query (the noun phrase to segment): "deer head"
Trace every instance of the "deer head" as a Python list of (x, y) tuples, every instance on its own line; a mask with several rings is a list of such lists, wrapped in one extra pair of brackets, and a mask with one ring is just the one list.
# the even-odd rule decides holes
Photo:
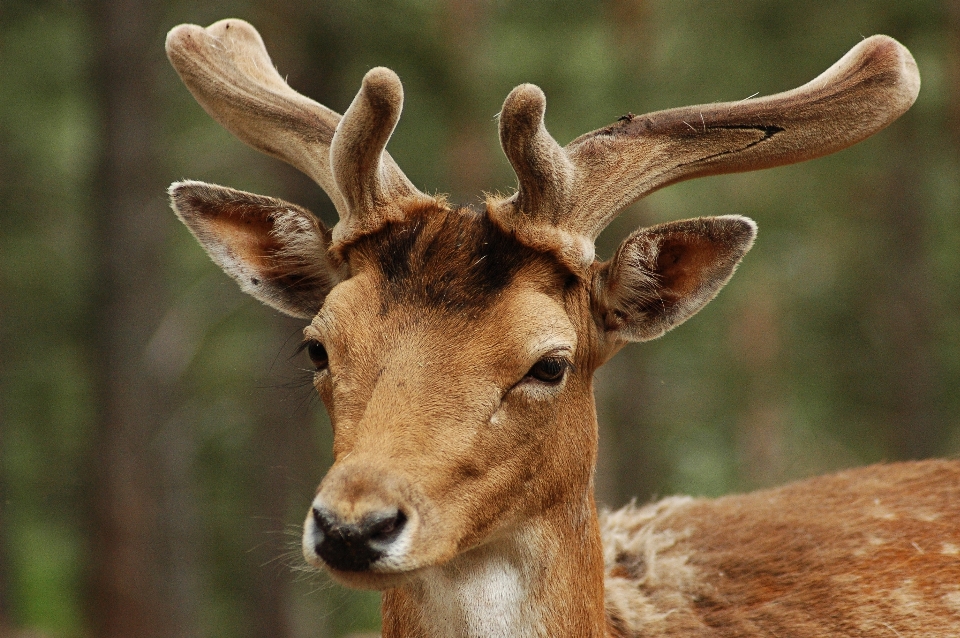
[(334, 464), (321, 484), (306, 518), (302, 547), (307, 561), (351, 586), (386, 589), (384, 634), (423, 631), (438, 633), (554, 632), (587, 635), (602, 632), (602, 554), (591, 485), (598, 442), (591, 381), (594, 371), (626, 343), (657, 338), (697, 312), (718, 293), (754, 241), (756, 226), (743, 216), (704, 217), (639, 229), (626, 239), (609, 261), (595, 260), (594, 239), (622, 208), (662, 186), (693, 177), (772, 167), (818, 157), (852, 145), (888, 125), (913, 104), (920, 80), (910, 52), (886, 36), (868, 37), (819, 77), (798, 89), (764, 98), (630, 115), (561, 147), (544, 128), (545, 97), (535, 85), (519, 85), (506, 99), (500, 115), (500, 140), (519, 182), (513, 196), (489, 199), (479, 213), (418, 192), (384, 150), (402, 111), (403, 91), (398, 77), (387, 68), (372, 69), (343, 117), (292, 90), (275, 70), (258, 33), (242, 20), (225, 20), (208, 27), (181, 25), (167, 35), (167, 55), (200, 105), (241, 140), (302, 170), (326, 190), (341, 218), (329, 231), (309, 211), (280, 200), (189, 180), (171, 185), (172, 207), (216, 262), (251, 295), (287, 314), (310, 320), (303, 341), (334, 430)]

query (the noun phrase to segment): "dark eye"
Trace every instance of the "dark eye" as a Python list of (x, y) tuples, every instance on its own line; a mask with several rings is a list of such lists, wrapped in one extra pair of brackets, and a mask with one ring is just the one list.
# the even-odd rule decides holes
[(306, 351), (312, 363), (319, 372), (328, 366), (328, 354), (323, 344), (316, 340), (312, 340), (306, 343)]
[(549, 384), (557, 384), (562, 380), (568, 368), (569, 364), (566, 359), (559, 357), (544, 357), (538, 361), (528, 372), (526, 377), (534, 379)]

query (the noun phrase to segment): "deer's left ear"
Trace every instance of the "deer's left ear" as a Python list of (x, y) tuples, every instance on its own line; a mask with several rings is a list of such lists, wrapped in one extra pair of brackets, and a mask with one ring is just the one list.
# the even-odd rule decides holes
[(752, 245), (756, 234), (756, 225), (752, 220), (738, 216), (702, 218), (672, 222), (638, 230), (625, 240), (611, 260), (601, 265), (594, 290), (594, 307), (608, 335), (614, 340), (639, 341), (654, 339), (689, 318), (709, 302), (728, 281), (742, 258)]
[(237, 281), (243, 291), (274, 308), (294, 317), (312, 318), (320, 309), (327, 295), (341, 278), (329, 257), (330, 231), (309, 211), (285, 201), (200, 182), (186, 181), (173, 184), (169, 190), (172, 206), (179, 217), (194, 235), (216, 264)]

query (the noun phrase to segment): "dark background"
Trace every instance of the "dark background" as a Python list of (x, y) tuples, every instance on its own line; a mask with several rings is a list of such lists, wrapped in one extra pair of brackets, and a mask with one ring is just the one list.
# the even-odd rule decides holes
[(193, 178), (277, 196), (308, 206), (332, 225), (336, 216), (321, 190), (291, 168), (253, 152), (221, 129), (196, 105), (163, 56), (163, 35), (175, 24), (238, 17), (257, 25), (279, 70), (295, 89), (343, 112), (366, 70), (378, 64), (394, 68), (405, 83), (406, 108), (389, 150), (421, 190), (449, 193), (456, 203), (478, 202), (482, 190), (508, 192), (516, 182), (498, 146), (494, 115), (515, 84), (537, 82), (548, 95), (547, 127), (562, 144), (623, 114), (766, 94), (798, 86), (821, 72), (866, 35), (886, 32), (915, 54), (924, 81), (917, 104), (889, 129), (850, 150), (802, 165), (684, 183), (659, 192), (624, 212), (599, 241), (604, 258), (637, 225), (701, 215), (745, 214), (760, 223), (759, 241), (720, 298), (685, 325), (656, 342), (629, 347), (597, 374), (602, 443), (597, 494), (609, 506), (680, 492), (715, 496), (870, 462), (955, 455), (960, 449), (960, 8), (958, 0), (767, 0), (713, 1), (272, 0), (184, 2), (0, 0), (0, 636), (335, 636), (378, 629), (377, 594), (350, 592), (300, 568), (298, 526), (330, 458), (328, 421), (294, 353), (301, 327), (244, 296), (214, 267), (167, 207), (165, 189), (174, 179)]

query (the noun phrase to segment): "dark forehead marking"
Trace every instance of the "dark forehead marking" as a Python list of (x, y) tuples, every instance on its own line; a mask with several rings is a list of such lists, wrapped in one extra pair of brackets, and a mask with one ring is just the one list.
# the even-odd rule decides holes
[(381, 231), (363, 239), (357, 247), (365, 252), (379, 268), (386, 283), (383, 299), (385, 303), (404, 302), (456, 312), (475, 311), (488, 305), (509, 284), (524, 265), (537, 260), (553, 260), (521, 243), (494, 225), (485, 214), (462, 208), (453, 210), (434, 209), (414, 216), (406, 221), (387, 224)]

